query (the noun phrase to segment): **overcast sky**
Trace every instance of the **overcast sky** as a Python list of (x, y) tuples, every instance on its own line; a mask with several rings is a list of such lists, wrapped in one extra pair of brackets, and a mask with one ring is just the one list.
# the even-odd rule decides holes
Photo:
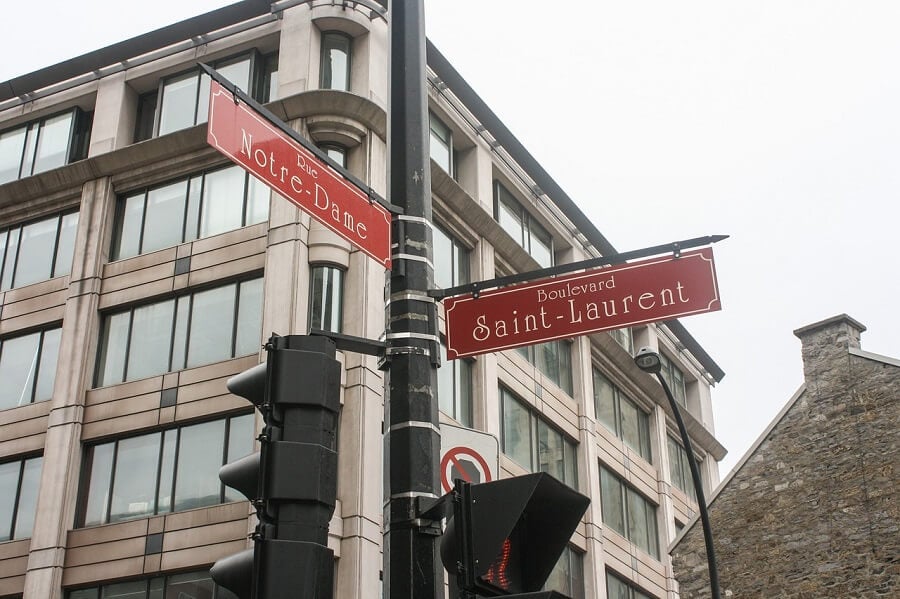
[[(897, 257), (900, 217), (900, 3), (895, 0), (684, 0), (547, 2), (532, 0), (426, 0), (426, 29), (431, 40), (620, 252), (713, 233), (732, 236), (715, 247), (723, 311), (681, 320), (727, 374), (713, 392), (717, 436), (730, 452), (721, 469), (723, 478), (803, 381), (799, 341), (791, 334), (795, 328), (845, 312), (870, 328), (861, 339), (865, 350), (900, 358), (900, 261)], [(44, 0), (37, 18), (28, 3), (6, 2), (0, 12), (7, 26), (0, 40), (0, 81), (227, 4), (211, 0), (155, 0), (152, 5), (118, 0)]]

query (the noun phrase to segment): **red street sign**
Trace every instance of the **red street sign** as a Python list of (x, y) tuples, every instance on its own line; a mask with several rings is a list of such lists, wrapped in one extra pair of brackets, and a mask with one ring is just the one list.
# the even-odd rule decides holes
[(443, 301), (446, 321), (448, 360), (602, 331), (713, 311), (721, 309), (711, 248), (707, 248), (683, 253), (677, 258), (668, 256), (555, 277), (480, 293), (477, 299), (471, 294), (447, 298)]
[(208, 143), (316, 219), (389, 269), (391, 265), (391, 250), (390, 235), (391, 215), (383, 206), (373, 201), (310, 151), (281, 131), (244, 102), (236, 100), (233, 94), (213, 79), (210, 85)]

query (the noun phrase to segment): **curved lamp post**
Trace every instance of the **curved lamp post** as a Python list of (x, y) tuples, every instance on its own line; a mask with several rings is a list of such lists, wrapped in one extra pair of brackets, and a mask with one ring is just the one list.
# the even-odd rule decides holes
[(710, 582), (713, 599), (720, 599), (717, 565), (708, 513), (699, 472), (690, 440), (677, 403), (661, 372), (661, 360), (659, 354), (649, 347), (644, 347), (639, 350), (634, 358), (636, 365), (645, 372), (656, 375), (667, 397), (673, 412), (688, 459), (691, 474), (697, 498), (698, 507), (702, 524), (706, 549)]

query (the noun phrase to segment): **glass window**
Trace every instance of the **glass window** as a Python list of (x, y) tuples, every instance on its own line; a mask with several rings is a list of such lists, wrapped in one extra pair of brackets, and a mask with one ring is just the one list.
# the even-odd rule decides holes
[(433, 114), (429, 112), (430, 130), (430, 158), (436, 162), (447, 174), (453, 175), (453, 169), (452, 161), (453, 151), (451, 130)]
[(549, 576), (543, 590), (552, 590), (563, 594), (572, 599), (584, 599), (583, 555), (567, 545)]
[(127, 258), (157, 250), (195, 239), (210, 236), (265, 221), (268, 217), (269, 187), (236, 165), (197, 174), (185, 179), (129, 194), (119, 200), (112, 254), (115, 260)]
[(324, 331), (341, 332), (343, 288), (343, 270), (337, 267), (326, 265), (313, 265), (311, 271), (310, 302), (310, 329), (320, 329)]
[(624, 328), (622, 329), (617, 329), (609, 331), (609, 334), (632, 356), (634, 352), (633, 339), (631, 328)]
[(0, 410), (51, 399), (56, 371), (61, 329), (57, 328), (0, 340)]
[(438, 225), (433, 225), (433, 247), (434, 281), (435, 286), (439, 288), (449, 288), (470, 282), (469, 263), (469, 250), (453, 236)]
[(654, 599), (653, 597), (642, 592), (609, 572), (607, 572), (606, 577), (607, 595), (607, 599)]
[(99, 586), (70, 590), (66, 594), (66, 599), (237, 599), (233, 593), (215, 584), (207, 571), (199, 571), (159, 576), (129, 581), (112, 583)]
[(535, 259), (542, 268), (552, 267), (554, 263), (554, 254), (551, 234), (539, 224), (521, 205), (516, 199), (499, 181), (494, 181), (494, 217), (503, 229), (508, 233)]
[(67, 112), (31, 122), (13, 129), (0, 133), (0, 184), (56, 168), (85, 157), (90, 126), (90, 117), (76, 108)]
[(335, 144), (327, 143), (329, 144), (320, 144), (318, 147), (332, 160), (341, 167), (346, 168), (347, 166), (347, 151), (345, 147)]
[(253, 415), (239, 416), (111, 441), (87, 448), (83, 476), (83, 511), (80, 520), (82, 526), (90, 526), (201, 507), (239, 499), (235, 494), (227, 494), (218, 477), (219, 467), (236, 457), (226, 447), (241, 451), (252, 447), (253, 431)]
[(350, 91), (351, 44), (353, 40), (347, 35), (340, 32), (322, 32), (322, 38), (320, 88), (344, 91)]
[(509, 457), (529, 470), (546, 472), (574, 488), (577, 484), (577, 474), (575, 444), (560, 432), (538, 417), (534, 412), (501, 385), (500, 389), (501, 407), (501, 450)]
[(262, 317), (262, 279), (254, 279), (206, 290), (108, 315), (104, 318), (97, 370), (97, 386), (103, 386), (156, 375), (252, 353), (259, 348)]
[(34, 457), (29, 459), (0, 463), (0, 542), (11, 540), (31, 537), (33, 529), (42, 462), (42, 457)]
[(683, 492), (689, 497), (696, 501), (697, 497), (690, 469), (689, 457), (683, 446), (670, 436), (667, 435), (667, 445), (669, 460), (669, 472), (672, 484)]
[(31, 284), (68, 274), (71, 270), (78, 219), (78, 212), (53, 216), (0, 231), (0, 264), (0, 291)]
[(651, 452), (649, 426), (649, 415), (642, 410), (605, 376), (598, 369), (593, 368), (593, 385), (595, 409), (598, 420), (626, 444), (649, 462), (651, 461)]
[(464, 359), (448, 360), (446, 354), (446, 347), (441, 341), (442, 362), (437, 374), (439, 403), (441, 411), (468, 427), (472, 427), (472, 363)]
[[(157, 89), (142, 95), (139, 100), (134, 141), (142, 141), (155, 135), (162, 135), (206, 122), (208, 115), (209, 77), (198, 68), (161, 80)], [(277, 85), (277, 54), (262, 56), (255, 52), (210, 63), (212, 67), (242, 90), (259, 102), (264, 103), (274, 96)]]
[(573, 384), (571, 364), (571, 343), (564, 340), (557, 340), (539, 344), (520, 347), (515, 350), (522, 355), (542, 373), (569, 395), (573, 394)]
[(611, 471), (601, 465), (601, 505), (602, 519), (604, 523), (653, 557), (659, 560), (659, 545), (656, 515), (656, 507)]
[(681, 406), (687, 407), (684, 374), (673, 361), (663, 354), (659, 353), (661, 361), (661, 373), (674, 397)]

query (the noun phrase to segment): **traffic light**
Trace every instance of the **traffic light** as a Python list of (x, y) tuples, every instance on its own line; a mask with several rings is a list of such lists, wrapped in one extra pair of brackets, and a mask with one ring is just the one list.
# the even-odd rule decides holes
[(229, 391), (250, 401), (261, 411), (265, 425), (260, 438), (261, 450), (222, 467), (219, 475), (224, 484), (239, 491), (254, 503), (259, 521), (254, 534), (254, 548), (218, 560), (211, 569), (211, 578), (243, 599), (283, 599), (292, 598), (330, 599), (333, 595), (333, 553), (327, 546), (328, 525), (335, 508), (337, 474), (336, 431), (338, 418), (341, 368), (335, 357), (335, 344), (330, 338), (319, 336), (272, 336), (266, 345), (267, 361), (233, 377), (226, 383)]
[(456, 575), (456, 586), (460, 598), (487, 597), (515, 597), (521, 599), (566, 599), (561, 593), (541, 590), (590, 502), (588, 498), (546, 473), (537, 473), (473, 485), (457, 479), (454, 491), (454, 513), (447, 526), (441, 544), (442, 561), (451, 576)]

